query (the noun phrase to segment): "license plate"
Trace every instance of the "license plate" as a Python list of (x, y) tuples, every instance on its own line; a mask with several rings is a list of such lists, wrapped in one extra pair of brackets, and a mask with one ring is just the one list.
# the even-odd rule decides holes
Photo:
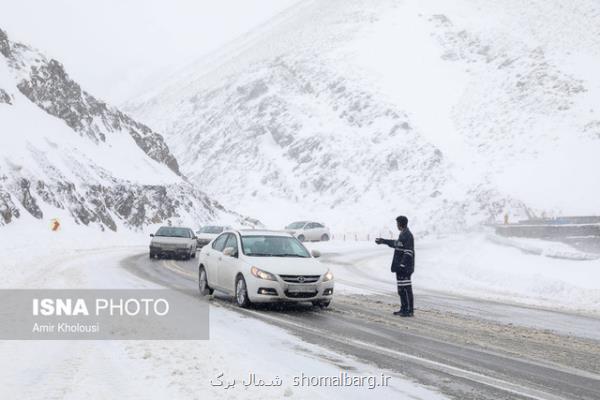
[(288, 287), (288, 291), (292, 293), (311, 293), (316, 291), (316, 285), (289, 285)]

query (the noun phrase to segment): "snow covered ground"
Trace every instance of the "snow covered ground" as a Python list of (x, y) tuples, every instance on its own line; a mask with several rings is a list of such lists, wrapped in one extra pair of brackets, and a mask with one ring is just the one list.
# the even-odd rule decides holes
[[(229, 310), (218, 303), (213, 303), (210, 312), (210, 341), (1, 341), (0, 347), (0, 398), (44, 399), (165, 398), (199, 399), (204, 398), (259, 399), (298, 398), (406, 398), (429, 399), (444, 398), (440, 394), (395, 374), (390, 374), (390, 387), (370, 389), (363, 387), (296, 387), (293, 382), (303, 373), (307, 376), (338, 376), (341, 370), (355, 376), (380, 376), (387, 373), (350, 357), (309, 344), (279, 328)], [(596, 314), (600, 305), (600, 260), (581, 261), (565, 260), (533, 254), (493, 241), (487, 233), (417, 238), (417, 271), (413, 277), (417, 296), (432, 291)], [(138, 278), (121, 267), (121, 260), (129, 256), (145, 252), (148, 238), (145, 233), (111, 233), (67, 223), (57, 232), (37, 229), (38, 221), (32, 221), (32, 227), (23, 230), (23, 225), (9, 225), (2, 228), (2, 259), (0, 266), (1, 288), (156, 288), (156, 284)], [(338, 254), (338, 259), (351, 261), (355, 266), (330, 264), (338, 280), (338, 294), (376, 290), (394, 291), (394, 278), (388, 271), (392, 250), (370, 242), (336, 241), (307, 243), (307, 247), (323, 250), (325, 263), (329, 254)], [(283, 385), (269, 388), (243, 385), (252, 372), (268, 382), (279, 377)], [(213, 386), (221, 373), (224, 386)], [(365, 287), (352, 286), (346, 282), (363, 282)], [(224, 388), (235, 380), (235, 386)]]
[[(285, 398), (310, 399), (342, 398), (359, 399), (371, 397), (432, 399), (445, 398), (436, 392), (418, 385), (396, 374), (390, 374), (389, 386), (371, 389), (367, 387), (298, 387), (295, 380), (305, 377), (338, 376), (342, 370), (353, 376), (381, 377), (386, 372), (344, 356), (304, 342), (283, 330), (252, 318), (242, 316), (219, 305), (212, 305), (210, 312), (210, 341), (0, 341), (0, 398), (41, 399), (103, 399), (110, 398), (155, 399), (171, 398), (186, 399), (220, 398), (237, 399), (276, 399)], [(72, 225), (59, 232), (44, 231), (32, 236), (34, 229), (22, 230), (15, 225), (2, 228), (0, 272), (3, 278), (0, 284), (1, 288), (154, 288), (158, 286), (132, 275), (119, 265), (124, 257), (145, 252), (148, 239), (145, 235), (102, 232)], [(280, 378), (282, 385), (274, 387), (243, 386), (251, 373), (268, 382)], [(214, 386), (222, 372), (223, 386)], [(235, 381), (235, 386), (225, 387)]]
[(9, 36), (0, 28), (0, 130), (3, 134), (0, 149), (0, 225), (25, 223), (31, 215), (43, 225), (52, 218), (70, 219), (84, 225), (95, 225), (107, 230), (138, 229), (169, 220), (175, 224), (205, 223), (221, 219), (232, 221), (245, 219), (238, 214), (227, 210), (196, 187), (180, 174), (178, 163), (160, 134), (132, 119), (119, 110), (93, 96), (72, 79), (59, 61), (49, 58), (39, 51)]
[[(540, 0), (524, 3), (514, 0), (493, 3), (476, 0), (413, 2), (332, 0), (326, 3), (302, 2), (256, 30), (152, 89), (128, 108), (166, 138), (85, 93), (66, 75), (61, 65), (29, 47), (0, 36), (0, 130), (6, 133), (0, 152), (0, 224), (0, 288), (154, 288), (158, 286), (123, 269), (123, 259), (146, 253), (150, 232), (167, 220), (177, 223), (239, 223), (243, 212), (278, 229), (295, 218), (326, 221), (337, 240), (306, 245), (322, 251), (337, 279), (336, 294), (395, 292), (395, 277), (388, 271), (393, 251), (372, 241), (399, 212), (408, 215), (417, 235), (416, 271), (413, 278), (419, 308), (419, 294), (442, 293), (598, 316), (600, 312), (600, 259), (560, 243), (498, 237), (479, 229), (482, 222), (509, 213), (511, 220), (529, 212), (598, 213), (597, 174), (600, 146), (599, 76), (592, 67), (599, 59), (600, 10), (593, 0), (578, 0), (571, 5)], [(209, 341), (0, 341), (0, 398), (46, 399), (165, 398), (281, 399), (288, 398), (443, 398), (438, 393), (393, 373), (386, 388), (295, 387), (294, 376), (337, 376), (343, 370), (354, 376), (381, 376), (382, 371), (357, 359), (310, 344), (282, 329), (212, 301)], [(242, 385), (251, 373), (283, 384), (268, 388)], [(62, 224), (57, 232), (50, 231), (50, 218), (59, 218)], [(229, 212), (212, 200), (213, 196), (238, 212)], [(82, 109), (66, 119), (62, 110)], [(472, 231), (444, 234), (468, 226)], [(370, 241), (349, 241), (360, 234)], [(225, 386), (215, 384), (221, 373)]]
[(513, 221), (532, 214), (598, 214), (597, 178), (600, 126), (599, 100), (600, 82), (592, 67), (600, 60), (598, 2), (591, 0), (564, 1), (428, 1), (420, 2), (331, 0), (327, 2), (304, 2), (205, 60), (150, 88), (147, 95), (131, 101), (128, 108), (138, 118), (163, 133), (186, 175), (229, 207), (280, 226), (296, 218), (321, 220), (336, 229), (374, 231), (384, 228), (391, 215), (408, 214), (416, 231), (442, 233), (499, 219), (507, 212)]
[[(422, 240), (416, 239), (416, 270), (412, 278), (416, 294), (433, 291), (486, 299), (594, 314), (600, 314), (600, 259), (590, 260), (573, 260), (555, 258), (556, 253), (582, 254), (566, 245), (560, 245), (558, 249), (552, 248), (557, 245), (553, 242), (535, 241), (537, 247), (546, 246), (546, 254), (533, 254), (529, 251), (532, 245), (529, 239), (513, 239), (509, 242), (499, 241), (492, 235), (485, 233), (468, 234), (428, 237)], [(311, 248), (319, 249), (325, 253), (347, 254), (338, 259), (354, 262), (354, 266), (332, 265), (336, 278), (362, 282), (374, 289), (395, 290), (395, 280), (389, 269), (393, 250), (382, 246), (378, 246), (373, 242), (332, 241), (306, 244)], [(350, 287), (345, 290), (360, 290)], [(520, 244), (525, 250), (516, 247)]]

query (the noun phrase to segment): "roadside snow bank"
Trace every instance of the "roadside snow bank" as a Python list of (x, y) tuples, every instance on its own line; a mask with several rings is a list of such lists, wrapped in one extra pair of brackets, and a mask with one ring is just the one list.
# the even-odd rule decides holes
[[(568, 260), (533, 254), (492, 241), (485, 233), (416, 238), (416, 271), (413, 276), (415, 292), (426, 290), (438, 291), (484, 299), (488, 299), (596, 314), (600, 312), (600, 260)], [(389, 269), (393, 253), (392, 249), (367, 242), (333, 242), (311, 243), (307, 247), (321, 250), (324, 254), (337, 253), (336, 259), (349, 265), (331, 265), (337, 279), (352, 281), (394, 291), (394, 279)], [(553, 250), (544, 243), (545, 251), (541, 254), (547, 254)], [(555, 251), (566, 251), (562, 247)]]
[(518, 249), (501, 246), (490, 241), (485, 235), (475, 234), (424, 241), (425, 250), (419, 253), (421, 267), (415, 277), (419, 285), (426, 288), (450, 291), (468, 295), (502, 299), (507, 301), (597, 313), (600, 309), (600, 260), (577, 261), (553, 258), (525, 253)]
[[(306, 343), (284, 330), (229, 310), (215, 302), (210, 309), (210, 341), (0, 341), (0, 398), (43, 399), (49, 398), (72, 399), (99, 399), (116, 398), (139, 399), (199, 399), (204, 398), (251, 399), (329, 399), (333, 398), (368, 399), (374, 396), (386, 398), (444, 399), (442, 395), (399, 376), (359, 362), (352, 358)], [(138, 278), (121, 267), (122, 259), (146, 253), (149, 238), (144, 234), (118, 234), (67, 224), (57, 232), (22, 229), (16, 226), (3, 227), (0, 231), (3, 257), (0, 262), (1, 288), (156, 288), (155, 284)], [(299, 386), (294, 383), (303, 377), (338, 377), (342, 373), (361, 378), (381, 377), (382, 372), (390, 377), (389, 386), (370, 389), (366, 386)], [(268, 382), (282, 382), (277, 386), (244, 385), (251, 373)], [(225, 385), (216, 386), (220, 379)]]
[(78, 225), (70, 218), (59, 218), (61, 225), (57, 232), (51, 231), (51, 221), (47, 220), (47, 227), (32, 217), (25, 215), (20, 224), (11, 224), (0, 228), (0, 250), (2, 254), (0, 268), (3, 278), (0, 282), (0, 288), (115, 288), (138, 287), (132, 279), (123, 279), (126, 275), (117, 267), (119, 255), (115, 254), (115, 264), (108, 268), (101, 265), (94, 265), (94, 254), (113, 253), (125, 253), (138, 250), (149, 243), (149, 239), (145, 233), (137, 233), (124, 229), (119, 233)]
[(529, 238), (521, 238), (505, 237), (491, 234), (487, 237), (491, 242), (516, 248), (531, 254), (542, 255), (549, 257), (573, 260), (594, 260), (600, 258), (600, 254), (587, 253), (580, 251), (565, 243), (560, 242)]

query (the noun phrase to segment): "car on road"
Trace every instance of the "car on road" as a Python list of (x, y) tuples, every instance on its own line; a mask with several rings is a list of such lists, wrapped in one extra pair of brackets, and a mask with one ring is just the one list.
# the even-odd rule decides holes
[(301, 242), (306, 241), (328, 241), (331, 237), (330, 230), (324, 224), (316, 222), (310, 221), (298, 221), (290, 224), (285, 227), (285, 231), (289, 233), (298, 238)]
[(156, 257), (173, 257), (186, 259), (195, 258), (197, 246), (197, 239), (192, 229), (184, 227), (176, 227), (164, 226), (159, 228), (155, 234), (151, 234), (152, 239), (149, 248), (149, 257), (152, 259)]
[(320, 255), (318, 251), (309, 252), (299, 240), (287, 232), (260, 230), (225, 231), (211, 243), (200, 251), (198, 273), (200, 294), (205, 296), (217, 290), (234, 296), (236, 303), (242, 307), (247, 307), (252, 303), (289, 302), (312, 302), (313, 306), (327, 307), (333, 298), (334, 280), (332, 272), (317, 260)]
[(226, 230), (230, 230), (233, 229), (229, 226), (225, 226), (209, 225), (210, 226), (205, 226), (196, 231), (197, 241), (198, 248), (201, 248), (209, 243), (220, 234)]

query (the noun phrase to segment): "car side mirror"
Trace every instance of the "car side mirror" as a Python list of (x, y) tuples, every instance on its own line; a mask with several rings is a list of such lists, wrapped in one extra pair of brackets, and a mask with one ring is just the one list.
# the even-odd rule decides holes
[(154, 237), (154, 234), (150, 234), (150, 237)]
[(319, 258), (321, 256), (321, 252), (317, 250), (313, 250), (312, 249), (311, 254), (314, 258)]
[(192, 238), (192, 239), (197, 240), (198, 238), (195, 234)]

